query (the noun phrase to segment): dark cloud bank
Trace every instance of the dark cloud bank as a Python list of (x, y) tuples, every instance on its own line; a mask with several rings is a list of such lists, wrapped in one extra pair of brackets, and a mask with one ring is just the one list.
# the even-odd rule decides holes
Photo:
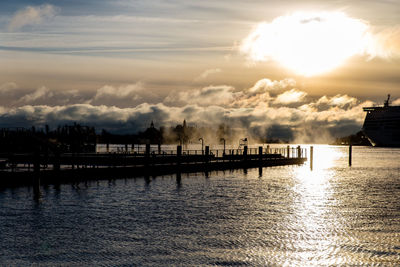
[[(3, 99), (10, 99), (7, 106), (4, 102), (0, 108), (0, 127), (24, 127), (49, 125), (50, 127), (77, 122), (84, 125), (95, 126), (98, 131), (105, 129), (114, 133), (135, 133), (145, 130), (153, 120), (156, 127), (177, 125), (185, 119), (190, 126), (216, 128), (222, 123), (246, 135), (270, 139), (277, 138), (294, 142), (308, 143), (312, 142), (323, 143), (329, 142), (335, 137), (351, 134), (360, 130), (364, 116), (362, 107), (372, 105), (372, 102), (361, 102), (357, 99), (346, 95), (324, 96), (314, 99), (308, 96), (307, 93), (295, 88), (295, 82), (290, 79), (279, 81), (272, 81), (268, 79), (261, 79), (253, 87), (240, 91), (228, 85), (209, 86), (196, 90), (174, 92), (164, 99), (156, 103), (150, 103), (151, 99), (157, 99), (154, 94), (145, 89), (145, 85), (138, 84), (116, 87), (107, 85), (101, 88), (93, 95), (81, 95), (78, 91), (54, 92), (45, 87), (41, 87), (31, 92), (19, 93), (17, 85), (10, 83), (0, 86), (0, 93)], [(126, 107), (126, 102), (141, 103), (131, 107)]]

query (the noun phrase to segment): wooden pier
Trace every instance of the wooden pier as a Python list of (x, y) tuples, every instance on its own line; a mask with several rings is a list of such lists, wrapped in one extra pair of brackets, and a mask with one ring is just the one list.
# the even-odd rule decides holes
[(32, 153), (0, 155), (0, 186), (32, 185), (40, 179), (40, 184), (52, 184), (78, 182), (82, 181), (124, 177), (154, 176), (178, 173), (205, 172), (216, 170), (221, 170), (303, 164), (306, 160), (306, 149), (298, 147), (273, 148), (265, 147), (249, 148), (245, 146), (241, 149), (212, 150), (207, 146), (202, 150), (183, 150), (181, 146), (177, 146), (176, 150), (164, 151), (157, 147), (146, 145), (144, 150), (101, 153), (87, 153), (41, 154), (40, 152)]

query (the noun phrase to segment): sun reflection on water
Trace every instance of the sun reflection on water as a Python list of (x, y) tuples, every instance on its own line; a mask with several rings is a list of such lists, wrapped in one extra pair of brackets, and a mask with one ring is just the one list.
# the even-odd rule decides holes
[(304, 264), (308, 266), (317, 266), (334, 264), (341, 259), (336, 258), (336, 262), (332, 262), (332, 256), (338, 248), (335, 241), (338, 234), (337, 229), (341, 228), (339, 221), (332, 212), (331, 208), (335, 203), (334, 194), (331, 182), (335, 175), (335, 171), (334, 167), (336, 163), (343, 155), (338, 149), (332, 147), (322, 146), (317, 146), (314, 151), (314, 166), (313, 171), (306, 165), (293, 170), (295, 179), (293, 190), (295, 194), (293, 205), (294, 214), (291, 214), (290, 223), (290, 227), (295, 227), (299, 233), (299, 237), (291, 241), (294, 248), (297, 263)]
[(338, 147), (323, 145), (317, 145), (319, 146), (314, 146), (313, 168), (314, 170), (318, 170), (330, 168), (334, 167), (337, 163), (345, 157), (344, 153), (342, 149), (342, 147)]

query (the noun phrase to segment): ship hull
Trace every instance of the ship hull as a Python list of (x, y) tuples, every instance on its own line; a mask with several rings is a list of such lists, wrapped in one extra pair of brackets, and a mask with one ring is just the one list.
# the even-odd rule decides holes
[(400, 106), (390, 106), (386, 105), (383, 107), (368, 107), (364, 109), (367, 113), (362, 130), (369, 140), (373, 146), (388, 147), (400, 147)]
[(396, 139), (398, 138), (396, 137), (400, 136), (400, 132), (388, 131), (375, 131), (367, 130), (363, 129), (363, 132), (373, 146), (382, 147), (400, 147), (400, 141)]

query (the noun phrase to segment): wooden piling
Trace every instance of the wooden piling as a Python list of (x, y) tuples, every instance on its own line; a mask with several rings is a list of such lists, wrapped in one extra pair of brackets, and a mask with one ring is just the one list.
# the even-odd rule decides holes
[(349, 145), (349, 166), (352, 166), (352, 145)]
[(205, 150), (206, 162), (209, 162), (210, 151), (209, 146), (205, 146)]
[(54, 157), (53, 170), (58, 172), (59, 170), (60, 172), (60, 152), (58, 150), (54, 153)]
[(35, 175), (39, 176), (40, 170), (40, 152), (39, 148), (36, 148), (34, 155), (33, 164), (34, 166), (33, 167)]
[(310, 169), (313, 170), (313, 146), (311, 146), (310, 149)]

